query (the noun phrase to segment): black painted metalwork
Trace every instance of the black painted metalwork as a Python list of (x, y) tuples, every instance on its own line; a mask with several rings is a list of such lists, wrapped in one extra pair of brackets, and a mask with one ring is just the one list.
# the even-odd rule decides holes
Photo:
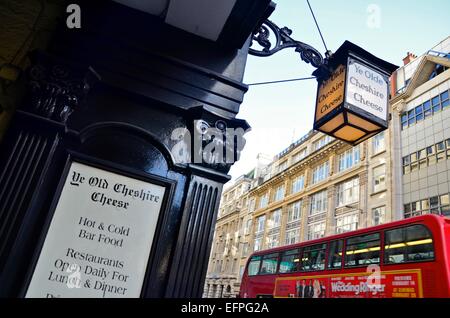
[[(280, 28), (273, 22), (267, 19), (262, 24), (253, 34), (252, 39), (252, 46), (254, 40), (263, 47), (259, 50), (252, 48), (249, 49), (249, 54), (262, 57), (270, 56), (286, 48), (295, 48), (295, 51), (299, 53), (302, 60), (305, 62), (310, 64), (316, 68), (319, 68), (326, 64), (327, 58), (324, 58), (318, 50), (308, 44), (295, 40), (291, 36), (292, 30), (287, 27)], [(269, 39), (272, 32), (275, 37), (275, 42), (273, 46)], [(326, 57), (331, 53), (327, 52)]]
[[(161, 180), (170, 187), (170, 195), (164, 203), (158, 222), (140, 297), (201, 297), (222, 187), (230, 178), (227, 174), (232, 164), (238, 159), (244, 143), (235, 142), (232, 133), (221, 141), (216, 135), (249, 128), (247, 121), (235, 118), (248, 86), (242, 82), (248, 48), (222, 50), (212, 42), (168, 26), (159, 19), (110, 1), (87, 1), (83, 2), (83, 28), (76, 31), (61, 26), (55, 34), (50, 49), (33, 54), (27, 74), (24, 78), (24, 97), (0, 146), (0, 297), (24, 297), (51, 220), (69, 157), (96, 166), (123, 174)], [(205, 158), (196, 150), (212, 145), (233, 155), (231, 162), (218, 160), (213, 156)], [(118, 20), (127, 22), (122, 25), (116, 24)]]

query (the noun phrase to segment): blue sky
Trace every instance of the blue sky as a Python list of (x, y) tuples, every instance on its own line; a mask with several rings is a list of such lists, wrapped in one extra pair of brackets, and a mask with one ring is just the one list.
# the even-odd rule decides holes
[[(380, 1), (350, 0), (342, 1), (320, 0), (309, 0), (321, 28), (328, 49), (335, 51), (347, 39), (375, 55), (396, 65), (402, 66), (402, 60), (408, 51), (420, 56), (445, 38), (450, 35), (450, 0), (430, 0), (426, 1), (410, 0)], [(255, 166), (257, 153), (263, 152), (272, 156), (278, 153), (312, 129), (314, 113), (314, 107), (317, 84), (315, 80), (258, 86), (251, 86), (245, 97), (238, 117), (247, 120), (252, 127), (252, 131), (245, 135), (246, 145), (240, 159), (232, 168), (230, 173), (234, 179), (249, 171)], [(301, 61), (300, 56), (291, 49), (286, 49), (270, 57), (259, 57), (249, 56), (244, 81), (247, 84), (259, 82), (310, 76), (315, 68)], [(293, 31), (292, 38), (311, 45), (324, 54), (325, 50), (308, 7), (306, 0), (275, 0), (277, 7), (270, 19), (280, 27), (287, 26)], [(377, 11), (370, 11), (373, 7)]]

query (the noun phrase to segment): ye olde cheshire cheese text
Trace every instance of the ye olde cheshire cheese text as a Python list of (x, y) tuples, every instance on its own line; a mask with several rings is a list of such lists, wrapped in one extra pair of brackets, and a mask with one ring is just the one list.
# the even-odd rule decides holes
[[(111, 206), (121, 210), (127, 210), (130, 205), (130, 201), (127, 201), (127, 199), (139, 200), (149, 202), (160, 203), (160, 195), (154, 195), (151, 190), (141, 189), (135, 189), (131, 188), (125, 184), (117, 183), (112, 186), (113, 192), (120, 195), (123, 199), (112, 198), (103, 192), (99, 191), (94, 191), (89, 198), (94, 202), (102, 206)], [(74, 186), (79, 186), (86, 183), (90, 186), (105, 190), (109, 189), (109, 184), (107, 180), (93, 176), (88, 178), (88, 179), (74, 170), (71, 179), (70, 184)]]

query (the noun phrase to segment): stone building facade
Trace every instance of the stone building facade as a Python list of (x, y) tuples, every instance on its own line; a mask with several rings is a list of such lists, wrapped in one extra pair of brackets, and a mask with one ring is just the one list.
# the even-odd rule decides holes
[(254, 251), (300, 242), (392, 221), (396, 215), (392, 211), (392, 185), (390, 139), (390, 131), (387, 130), (355, 147), (315, 131), (311, 131), (279, 154), (268, 164), (256, 168), (252, 174), (239, 178), (236, 183), (225, 191), (222, 197), (207, 277), (204, 289), (204, 297), (234, 297), (238, 294), (241, 278), (249, 255)]
[(318, 132), (312, 131), (277, 156), (258, 186), (254, 187), (249, 194), (249, 208), (253, 216), (253, 224), (251, 242), (253, 251), (291, 244), (388, 222), (394, 219), (392, 212), (391, 170), (389, 136), (388, 130), (354, 147)]

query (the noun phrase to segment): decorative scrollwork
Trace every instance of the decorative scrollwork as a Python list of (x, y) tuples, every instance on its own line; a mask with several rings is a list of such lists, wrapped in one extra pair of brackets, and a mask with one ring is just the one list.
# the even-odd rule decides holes
[[(321, 68), (326, 62), (320, 52), (308, 44), (295, 40), (291, 38), (292, 30), (286, 27), (280, 28), (270, 20), (266, 20), (252, 35), (252, 45), (254, 40), (263, 48), (260, 50), (250, 48), (248, 52), (252, 55), (263, 57), (271, 56), (281, 50), (288, 48), (295, 48), (295, 51), (299, 53), (302, 60), (310, 64), (316, 68)], [(272, 44), (269, 39), (271, 32), (274, 34), (276, 43)]]

